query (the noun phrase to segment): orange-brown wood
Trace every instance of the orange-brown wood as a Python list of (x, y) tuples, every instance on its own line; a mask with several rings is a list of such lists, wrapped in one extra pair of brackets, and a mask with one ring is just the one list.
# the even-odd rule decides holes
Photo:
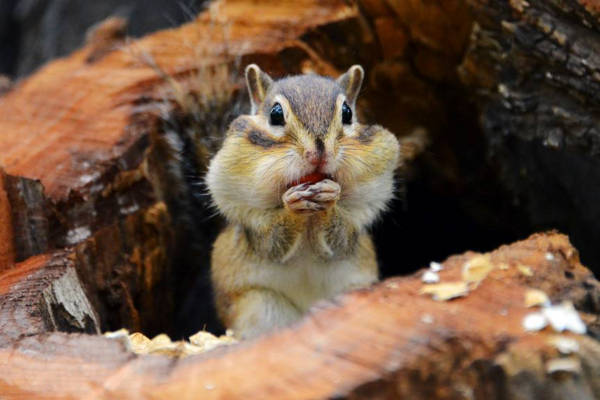
[[(219, 2), (195, 21), (176, 29), (163, 31), (120, 48), (91, 63), (87, 63), (89, 52), (95, 50), (93, 44), (68, 57), (49, 64), (0, 99), (0, 163), (9, 174), (40, 180), (48, 197), (57, 202), (64, 201), (70, 193), (88, 185), (137, 140), (143, 132), (128, 129), (137, 97), (154, 86), (162, 84), (163, 80), (147, 62), (149, 57), (169, 74), (180, 74), (236, 57), (264, 54), (273, 54), (292, 45), (290, 41), (297, 38), (310, 28), (356, 16), (357, 8), (341, 0), (324, 2), (310, 1), (294, 3), (274, 1), (264, 2), (233, 1)], [(252, 24), (244, 23), (250, 14), (254, 17)]]
[(47, 264), (51, 256), (47, 254), (42, 254), (44, 255), (35, 256), (29, 259), (25, 262), (16, 264), (11, 270), (5, 272), (0, 275), (0, 295), (5, 295), (11, 290), (15, 284), (25, 279), (34, 272), (47, 266)]
[(13, 233), (12, 226), (11, 208), (5, 188), (5, 174), (0, 167), (0, 272), (1, 272), (9, 268), (15, 261), (15, 254)]
[(99, 325), (97, 316), (88, 300), (74, 267), (73, 262), (64, 251), (32, 257), (24, 262), (16, 264), (13, 268), (0, 275), (0, 347), (9, 345), (25, 337), (56, 330), (97, 333)]
[[(29, 338), (0, 351), (0, 393), (10, 394), (9, 398), (149, 398), (163, 399), (222, 398), (300, 399), (348, 396), (355, 398), (409, 398), (425, 399), (462, 398), (467, 388), (480, 399), (487, 393), (504, 393), (508, 399), (517, 398), (521, 390), (539, 394), (550, 388), (563, 397), (574, 383), (591, 395), (597, 395), (600, 378), (600, 343), (581, 335), (555, 332), (548, 328), (540, 332), (527, 333), (522, 324), (524, 316), (534, 310), (525, 306), (525, 293), (531, 288), (544, 289), (554, 302), (570, 299), (580, 308), (600, 298), (599, 285), (590, 272), (579, 263), (577, 252), (563, 235), (552, 233), (537, 235), (489, 253), (491, 272), (464, 297), (440, 303), (421, 293), (421, 271), (410, 277), (390, 279), (372, 288), (349, 294), (331, 302), (324, 302), (296, 326), (253, 341), (176, 361), (157, 356), (133, 356), (117, 341), (104, 338), (61, 334), (41, 335)], [(474, 252), (446, 259), (440, 277), (442, 282), (460, 280), (465, 263), (480, 256)], [(574, 360), (581, 373), (548, 374), (547, 370), (557, 360)], [(555, 343), (558, 338), (576, 343), (580, 350), (561, 356)], [(529, 375), (529, 381), (514, 386), (523, 372)], [(594, 321), (588, 317), (588, 325), (593, 327)]]

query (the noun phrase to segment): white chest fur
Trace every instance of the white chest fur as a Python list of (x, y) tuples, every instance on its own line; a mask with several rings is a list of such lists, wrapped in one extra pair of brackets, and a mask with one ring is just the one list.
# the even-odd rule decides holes
[(311, 251), (300, 251), (292, 258), (284, 264), (265, 262), (251, 266), (251, 274), (248, 278), (250, 284), (269, 289), (282, 294), (292, 302), (300, 311), (305, 312), (316, 302), (323, 299), (328, 299), (349, 290), (367, 286), (377, 280), (376, 271), (369, 271), (360, 267), (356, 258), (352, 258), (341, 260), (327, 261), (314, 255)]

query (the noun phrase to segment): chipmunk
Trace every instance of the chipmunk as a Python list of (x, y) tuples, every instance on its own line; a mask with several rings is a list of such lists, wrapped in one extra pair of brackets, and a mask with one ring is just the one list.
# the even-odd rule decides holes
[(394, 192), (394, 173), (400, 156), (398, 139), (381, 126), (363, 125), (356, 120), (355, 104), (365, 74), (361, 66), (353, 66), (336, 80), (315, 75), (298, 75), (275, 81), (253, 63), (246, 68), (245, 75), (251, 103), (251, 115), (242, 115), (231, 123), (222, 146), (209, 164), (206, 182), (215, 205), (229, 223), (214, 243), (211, 273), (218, 314), (238, 338), (250, 338), (297, 321), (317, 302), (353, 289), (366, 287), (378, 280), (378, 268), (374, 246), (367, 228), (385, 209)]

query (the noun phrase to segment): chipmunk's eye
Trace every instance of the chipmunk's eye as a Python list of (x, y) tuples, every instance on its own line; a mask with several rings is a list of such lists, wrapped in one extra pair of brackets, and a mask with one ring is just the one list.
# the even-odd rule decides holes
[(345, 101), (342, 106), (342, 123), (345, 124), (351, 124), (352, 120), (352, 111), (351, 109)]
[(279, 103), (275, 103), (272, 108), (270, 112), (270, 124), (276, 126), (283, 126), (285, 123), (283, 111), (282, 107)]

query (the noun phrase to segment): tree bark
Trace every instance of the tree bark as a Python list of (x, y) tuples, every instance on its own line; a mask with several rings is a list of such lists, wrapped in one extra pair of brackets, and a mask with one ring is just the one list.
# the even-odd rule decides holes
[(600, 195), (600, 162), (598, 158), (600, 154), (600, 38), (597, 3), (587, 1), (475, 1), (468, 1), (473, 8), (476, 22), (466, 56), (460, 68), (463, 81), (478, 91), (481, 108), (481, 123), (487, 142), (487, 153), (490, 160), (498, 168), (500, 180), (510, 191), (513, 203), (522, 209), (531, 226), (538, 228), (556, 227), (569, 232), (572, 239), (584, 256), (584, 260), (597, 272), (600, 265), (600, 249), (595, 245), (600, 239), (600, 207), (597, 201)]

